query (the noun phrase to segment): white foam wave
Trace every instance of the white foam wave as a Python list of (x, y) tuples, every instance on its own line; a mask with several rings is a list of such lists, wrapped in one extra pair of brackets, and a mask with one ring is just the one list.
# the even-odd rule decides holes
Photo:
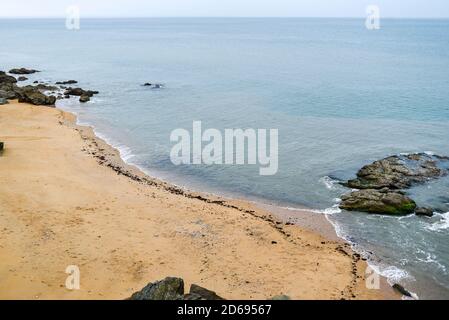
[(439, 214), (437, 215), (439, 215), (441, 219), (439, 221), (435, 222), (434, 223), (427, 226), (425, 228), (431, 231), (441, 231), (449, 229), (449, 212), (445, 212), (447, 213)]
[(325, 176), (321, 178), (320, 177), (319, 182), (320, 182), (324, 184), (327, 189), (331, 190), (335, 188), (335, 186), (334, 186), (337, 181), (333, 179), (328, 176)]

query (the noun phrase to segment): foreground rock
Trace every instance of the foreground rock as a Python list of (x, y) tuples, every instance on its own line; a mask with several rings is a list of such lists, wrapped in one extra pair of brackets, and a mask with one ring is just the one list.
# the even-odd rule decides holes
[(19, 74), (17, 75), (32, 74), (40, 71), (38, 71), (38, 70), (22, 68), (14, 68), (9, 71), (10, 74)]
[(0, 105), (3, 105), (8, 104), (8, 100), (4, 98), (0, 98)]
[(411, 187), (412, 185), (420, 183), (443, 176), (447, 174), (447, 170), (443, 169), (438, 166), (441, 162), (448, 162), (449, 158), (445, 157), (428, 155), (423, 153), (412, 154), (401, 156), (392, 156), (372, 163), (363, 167), (358, 171), (356, 179), (347, 181), (344, 185), (351, 188), (362, 189), (383, 189), (381, 188), (397, 189), (397, 190)]
[(190, 288), (190, 290), (188, 294), (184, 295), (184, 300), (225, 300), (219, 296), (213, 291), (209, 290), (197, 285), (193, 284), (192, 284)]
[(168, 277), (163, 280), (152, 283), (150, 283), (140, 291), (133, 294), (128, 300), (224, 300), (220, 297), (214, 292), (194, 284), (191, 285), (189, 294), (184, 294), (184, 283), (183, 279), (174, 277)]
[(140, 291), (133, 294), (129, 299), (132, 300), (179, 300), (183, 298), (184, 292), (184, 282), (181, 278), (168, 277), (163, 280), (152, 283), (150, 283), (146, 286)]
[(394, 191), (387, 189), (378, 190), (370, 189), (356, 191), (342, 197), (342, 201), (340, 204), (340, 208), (350, 211), (359, 211), (380, 214), (401, 215), (413, 213), (416, 207), (416, 203), (410, 198), (400, 192)]
[(4, 142), (0, 142), (0, 152), (3, 151), (4, 147)]

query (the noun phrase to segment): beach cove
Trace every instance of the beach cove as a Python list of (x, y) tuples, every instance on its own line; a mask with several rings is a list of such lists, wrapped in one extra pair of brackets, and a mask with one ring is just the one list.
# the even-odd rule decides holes
[[(365, 284), (366, 263), (342, 241), (330, 240), (309, 229), (283, 222), (268, 212), (247, 202), (227, 199), (191, 192), (146, 176), (136, 168), (124, 163), (116, 150), (94, 135), (91, 128), (76, 125), (76, 116), (59, 109), (12, 102), (0, 107), (0, 140), (5, 141), (5, 149), (0, 159), (0, 214), (1, 236), (0, 257), (0, 298), (8, 299), (124, 299), (150, 282), (170, 276), (181, 276), (187, 284), (196, 283), (215, 291), (226, 299), (266, 299), (283, 293), (294, 299), (378, 299), (396, 297), (389, 289), (369, 290)], [(80, 290), (65, 289), (66, 269), (68, 265), (78, 265), (81, 274)]]

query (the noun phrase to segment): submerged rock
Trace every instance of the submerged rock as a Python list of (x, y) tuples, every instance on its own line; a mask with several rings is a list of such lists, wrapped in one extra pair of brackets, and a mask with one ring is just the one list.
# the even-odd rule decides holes
[(146, 286), (140, 291), (133, 294), (129, 299), (132, 300), (179, 300), (183, 298), (184, 292), (184, 281), (180, 278), (168, 277), (163, 280), (152, 283), (150, 283)]
[(24, 76), (21, 76), (16, 79), (19, 81), (24, 81), (28, 80), (28, 78)]
[(159, 89), (164, 87), (164, 85), (160, 83), (144, 83), (143, 86), (150, 87), (154, 89)]
[(401, 189), (408, 188), (415, 184), (422, 183), (426, 181), (440, 177), (447, 174), (447, 170), (443, 169), (438, 166), (438, 162), (447, 161), (444, 157), (427, 155), (423, 153), (412, 154), (401, 156), (392, 156), (372, 163), (363, 167), (358, 171), (356, 179), (350, 180), (342, 184), (348, 187), (358, 189), (380, 189), (384, 188), (395, 189)]
[(416, 203), (412, 199), (400, 192), (388, 190), (388, 189), (377, 190), (373, 189), (366, 189), (353, 192), (347, 195), (342, 196), (342, 200), (339, 206), (342, 209), (350, 211), (359, 211), (378, 214), (401, 215), (413, 213), (416, 207)]
[(28, 74), (32, 74), (40, 71), (38, 71), (38, 70), (22, 68), (14, 68), (9, 71), (10, 74), (21, 74), (19, 75)]
[(54, 83), (58, 85), (74, 84), (79, 83), (75, 80), (69, 80), (65, 81), (61, 81)]

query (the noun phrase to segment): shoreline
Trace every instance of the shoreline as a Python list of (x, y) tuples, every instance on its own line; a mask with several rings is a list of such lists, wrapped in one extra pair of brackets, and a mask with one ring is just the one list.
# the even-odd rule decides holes
[[(62, 133), (71, 139), (67, 145), (75, 143), (82, 149), (58, 150), (73, 156), (84, 163), (89, 162), (90, 171), (83, 173), (105, 176), (109, 182), (114, 181), (138, 203), (126, 203), (130, 213), (138, 212), (138, 220), (129, 223), (130, 228), (126, 234), (115, 234), (125, 237), (129, 244), (135, 243), (139, 248), (143, 243), (149, 244), (156, 242), (163, 248), (167, 249), (167, 242), (176, 242), (175, 251), (182, 255), (187, 248), (183, 248), (183, 241), (199, 250), (199, 254), (207, 263), (215, 267), (195, 266), (197, 261), (190, 261), (190, 268), (173, 266), (166, 268), (159, 266), (157, 273), (148, 266), (151, 262), (144, 259), (134, 261), (138, 266), (132, 278), (127, 284), (119, 286), (107, 294), (96, 289), (109, 282), (104, 279), (89, 279), (92, 286), (91, 292), (71, 291), (61, 287), (65, 275), (62, 267), (57, 281), (44, 281), (53, 284), (46, 290), (40, 288), (39, 298), (76, 299), (82, 298), (97, 299), (109, 298), (114, 299), (125, 298), (148, 283), (170, 275), (175, 271), (182, 273), (188, 284), (194, 282), (208, 287), (228, 299), (265, 299), (278, 294), (288, 294), (293, 299), (391, 299), (398, 298), (383, 278), (381, 290), (369, 290), (364, 287), (364, 272), (367, 264), (358, 257), (342, 239), (334, 239), (326, 237), (319, 232), (324, 224), (316, 223), (313, 218), (303, 218), (310, 223), (310, 227), (286, 223), (273, 212), (244, 200), (227, 199), (214, 195), (194, 192), (148, 176), (138, 168), (125, 162), (120, 156), (120, 152), (95, 135), (93, 128), (77, 125), (75, 115), (57, 108), (39, 107), (11, 102), (1, 107), (0, 113), (5, 120), (0, 118), (0, 122), (11, 121), (15, 113), (24, 112), (22, 116), (32, 123), (31, 130), (41, 130), (39, 121), (34, 122), (27, 117), (43, 119), (49, 128), (46, 132), (50, 139), (56, 139), (50, 133)], [(0, 137), (5, 141), (5, 150), (0, 161), (0, 166), (10, 156), (14, 156), (14, 141), (10, 149), (10, 139), (20, 139), (14, 128), (6, 126), (7, 136), (4, 131), (5, 123), (0, 128)], [(16, 203), (10, 206), (8, 195), (13, 197), (19, 195), (9, 192), (2, 192), (1, 196), (6, 203), (2, 209), (22, 213), (26, 210), (26, 204)], [(135, 216), (121, 216), (123, 208), (116, 199), (118, 208), (108, 204), (109, 209), (110, 213), (118, 224), (127, 222), (126, 217), (134, 221)], [(163, 210), (165, 215), (158, 214), (158, 218), (167, 217), (168, 221), (162, 225), (153, 217), (149, 217), (144, 208), (157, 203), (158, 209)], [(0, 247), (0, 256), (13, 266), (21, 259), (14, 256), (13, 251), (6, 245)], [(14, 232), (1, 232), (0, 236), (7, 239), (22, 236), (32, 223), (27, 223)], [(51, 228), (39, 236), (45, 240), (38, 245), (46, 247), (52, 238), (57, 238), (58, 233)], [(237, 259), (249, 255), (258, 267), (253, 270), (247, 270), (248, 266)], [(0, 273), (12, 287), (15, 282), (10, 270), (6, 271), (2, 268)], [(32, 298), (20, 296), (15, 289), (10, 293), (0, 292), (1, 298)], [(158, 239), (149, 239), (138, 234), (148, 231), (145, 227), (152, 228)], [(173, 258), (173, 253), (168, 250), (160, 256), (163, 261), (169, 256), (180, 263), (183, 259)], [(117, 261), (118, 274), (127, 274), (123, 270), (127, 262)], [(208, 249), (230, 243), (235, 246), (235, 250), (224, 247), (217, 251)], [(93, 191), (109, 192), (110, 185), (99, 187), (93, 186)], [(78, 184), (86, 189), (90, 185), (83, 181), (84, 175), (80, 173)], [(90, 221), (93, 225), (100, 226), (108, 219), (99, 216), (98, 221)], [(100, 237), (107, 237), (113, 230), (100, 228)], [(239, 234), (230, 239), (221, 236), (226, 234), (225, 229)], [(165, 241), (160, 241), (161, 225), (167, 233)], [(13, 185), (18, 175), (13, 174), (5, 179)], [(253, 252), (257, 248), (271, 251), (267, 255)], [(13, 169), (24, 160), (18, 155), (13, 164)], [(217, 257), (229, 262), (217, 268)], [(114, 256), (113, 252), (103, 252), (101, 256), (109, 259)], [(37, 143), (40, 139), (31, 133), (26, 136)], [(74, 228), (91, 229), (74, 221)], [(207, 243), (197, 243), (197, 236), (208, 239)], [(86, 220), (85, 214), (76, 214), (76, 220)], [(99, 264), (107, 274), (108, 264), (103, 262)], [(84, 264), (91, 268), (93, 263), (88, 259), (84, 259)], [(223, 266), (234, 270), (230, 274), (221, 270)], [(208, 269), (207, 275), (199, 277), (197, 273), (203, 273), (204, 269)], [(166, 230), (178, 229), (182, 226), (180, 231), (173, 234)], [(112, 200), (122, 194), (112, 192)], [(323, 215), (322, 220), (335, 232)], [(228, 275), (219, 280), (220, 271)], [(333, 269), (338, 270), (336, 275), (329, 277)], [(34, 191), (37, 185), (30, 184), (29, 189)], [(27, 287), (30, 283), (18, 281), (21, 285)], [(88, 206), (90, 214), (98, 212)], [(274, 259), (280, 259), (284, 264), (275, 263)], [(93, 241), (85, 241), (86, 249)], [(113, 272), (109, 277), (120, 279)], [(45, 155), (37, 160), (46, 162)], [(72, 163), (71, 157), (66, 157), (65, 161)], [(69, 164), (79, 170), (79, 164)], [(143, 227), (134, 223), (142, 220)], [(141, 228), (140, 232), (134, 231), (132, 227)], [(272, 249), (277, 257), (270, 257)], [(185, 215), (190, 216), (190, 220), (185, 222)], [(119, 244), (115, 250), (124, 250)], [(54, 249), (58, 252), (63, 250), (57, 246)], [(161, 249), (154, 249), (152, 253), (156, 254)], [(201, 222), (191, 223), (199, 217)], [(61, 200), (51, 199), (52, 204)], [(223, 211), (217, 217), (216, 210)], [(231, 224), (240, 224), (234, 229)], [(157, 199), (147, 202), (146, 198)], [(96, 200), (106, 198), (100, 195)], [(45, 212), (41, 212), (42, 218), (45, 218)], [(143, 223), (146, 219), (155, 221)], [(182, 220), (186, 225), (177, 224)], [(57, 220), (52, 227), (56, 229)], [(65, 212), (70, 216), (74, 212)], [(302, 218), (308, 215), (302, 212)], [(251, 278), (243, 281), (242, 277)], [(56, 283), (61, 283), (55, 290)], [(165, 261), (162, 265), (172, 263)], [(137, 191), (137, 196), (131, 191)], [(75, 240), (69, 235), (69, 240)], [(25, 132), (27, 128), (20, 128)], [(169, 213), (176, 210), (176, 214)], [(279, 291), (281, 287), (285, 292)], [(275, 239), (270, 241), (268, 237)]]

